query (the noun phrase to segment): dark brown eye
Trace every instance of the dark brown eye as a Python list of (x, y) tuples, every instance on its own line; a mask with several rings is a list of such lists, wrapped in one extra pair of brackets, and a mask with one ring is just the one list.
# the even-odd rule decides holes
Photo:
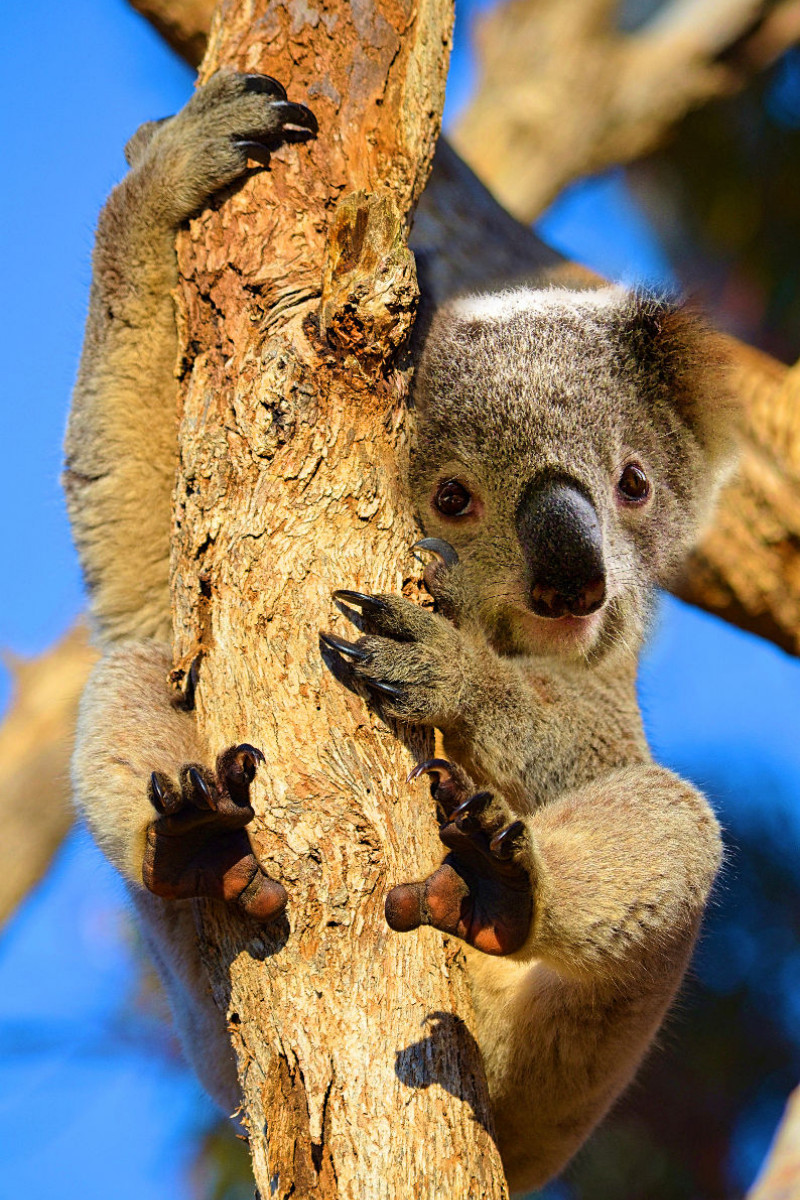
[(635, 463), (629, 463), (623, 470), (617, 485), (618, 491), (622, 498), (629, 503), (641, 503), (646, 500), (650, 493), (650, 485), (646, 475), (641, 466)]
[(435, 501), (436, 508), (445, 515), (453, 517), (463, 515), (469, 512), (472, 506), (472, 497), (468, 490), (457, 480), (451, 479), (440, 484), (436, 494)]

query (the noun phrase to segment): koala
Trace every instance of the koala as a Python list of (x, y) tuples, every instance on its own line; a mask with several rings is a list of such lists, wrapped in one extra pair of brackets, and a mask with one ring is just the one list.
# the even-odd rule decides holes
[[(424, 572), (436, 612), (395, 596), (339, 590), (335, 600), (360, 629), (355, 641), (322, 633), (323, 654), (387, 716), (440, 730), (446, 756), (417, 765), (409, 782), (429, 776), (446, 856), (429, 879), (395, 885), (387, 897), (387, 921), (401, 933), (429, 924), (464, 941), (502, 1159), (512, 1190), (538, 1187), (560, 1170), (630, 1080), (654, 1036), (684, 974), (720, 857), (719, 827), (706, 801), (692, 786), (651, 762), (635, 693), (638, 652), (646, 632), (654, 588), (674, 571), (706, 518), (731, 459), (731, 408), (713, 341), (700, 321), (674, 303), (617, 287), (563, 288), (545, 279), (441, 306), (427, 330), (415, 380), (417, 428), (408, 477), (432, 560)], [(262, 758), (256, 746), (234, 743), (212, 762), (189, 711), (170, 696), (169, 534), (176, 459), (174, 241), (179, 225), (286, 140), (302, 141), (318, 132), (314, 116), (268, 77), (220, 72), (172, 119), (143, 127), (126, 149), (131, 171), (109, 198), (99, 221), (86, 340), (66, 440), (65, 488), (102, 654), (82, 701), (73, 771), (76, 802), (97, 842), (125, 879), (171, 1002), (186, 1053), (212, 1097), (229, 1113), (240, 1103), (235, 1068), (223, 1020), (208, 994), (196, 945), (191, 896), (212, 896), (265, 923), (278, 918), (288, 897), (256, 860), (245, 829), (253, 815), (248, 790)]]
[(683, 978), (721, 855), (719, 826), (706, 800), (691, 785), (651, 761), (636, 698), (637, 661), (658, 585), (669, 581), (710, 513), (715, 494), (732, 464), (735, 416), (715, 340), (699, 319), (675, 303), (612, 285), (582, 290), (523, 286), (448, 302), (432, 321), (416, 376), (417, 431), (410, 462), (410, 484), (426, 538), (417, 545), (434, 556), (424, 575), (438, 612), (393, 595), (338, 591), (335, 599), (363, 631), (355, 641), (322, 634), (342, 673), (378, 700), (385, 715), (440, 730), (446, 756), (418, 765), (410, 779), (430, 775), (446, 857), (427, 880), (397, 885), (387, 896), (386, 919), (398, 932), (428, 925), (464, 940), (501, 1156), (512, 1191), (540, 1187), (563, 1167), (634, 1074)]

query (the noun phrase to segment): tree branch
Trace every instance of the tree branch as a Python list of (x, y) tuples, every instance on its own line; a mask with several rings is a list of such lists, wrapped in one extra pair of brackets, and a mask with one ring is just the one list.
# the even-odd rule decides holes
[(7, 656), (7, 662), (14, 675), (14, 693), (11, 706), (0, 727), (0, 819), (5, 833), (0, 845), (0, 923), (4, 922), (43, 875), (72, 822), (69, 773), (78, 702), (95, 655), (89, 647), (85, 626), (78, 625), (50, 650), (35, 660), (23, 661)]
[(567, 184), (577, 178), (639, 157), (655, 148), (672, 126), (693, 108), (737, 90), (800, 37), (800, 1), (790, 0), (773, 10), (761, 0), (674, 0), (664, 5), (653, 20), (632, 35), (615, 27), (618, 4), (612, 0), (509, 0), (482, 18), (477, 35), (481, 67), (479, 87), (453, 133), (454, 146), (509, 211), (525, 222), (535, 219)]
[(201, 61), (206, 47), (207, 39), (216, 0), (130, 0), (131, 6), (149, 21), (178, 55), (186, 60), (195, 69)]
[(800, 654), (800, 432), (800, 365), (789, 369), (767, 355), (729, 339), (735, 367), (735, 389), (743, 402), (745, 447), (736, 476), (723, 493), (713, 523), (690, 561), (686, 576), (677, 589), (679, 595), (738, 626), (771, 640), (792, 654)]
[(759, 1177), (748, 1195), (746, 1200), (800, 1200), (800, 1089), (796, 1089), (789, 1098), (782, 1121)]

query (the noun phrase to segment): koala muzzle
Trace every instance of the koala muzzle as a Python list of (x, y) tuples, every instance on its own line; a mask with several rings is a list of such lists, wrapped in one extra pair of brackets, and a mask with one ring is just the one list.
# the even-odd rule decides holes
[(568, 616), (585, 617), (598, 610), (605, 600), (605, 576), (602, 531), (594, 504), (579, 485), (566, 478), (531, 481), (525, 491), (517, 512), (517, 528), (527, 561), (529, 603), (533, 612), (542, 617), (557, 618)]

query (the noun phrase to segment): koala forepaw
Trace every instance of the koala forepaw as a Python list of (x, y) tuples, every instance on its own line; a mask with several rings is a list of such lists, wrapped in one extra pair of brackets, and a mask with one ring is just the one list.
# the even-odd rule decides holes
[(162, 772), (153, 772), (149, 785), (149, 798), (158, 815), (148, 828), (142, 871), (143, 882), (150, 891), (166, 899), (208, 897), (233, 902), (254, 919), (264, 923), (274, 920), (285, 908), (287, 897), (284, 887), (264, 872), (255, 858), (245, 827), (254, 817), (248, 793), (259, 763), (265, 761), (261, 752), (247, 743), (231, 747), (218, 757), (214, 773), (198, 764), (187, 764), (181, 769), (178, 786)]
[(402, 933), (427, 924), (459, 938), (490, 955), (509, 955), (520, 949), (528, 938), (533, 912), (534, 858), (530, 835), (523, 821), (514, 818), (508, 806), (489, 792), (479, 792), (465, 798), (458, 782), (464, 773), (444, 760), (432, 760), (411, 772), (415, 778), (424, 771), (439, 775), (431, 789), (440, 809), (440, 838), (450, 851), (441, 866), (424, 881), (394, 887), (386, 899), (386, 919), (391, 928)]
[(282, 143), (306, 140), (318, 132), (316, 116), (303, 104), (289, 101), (282, 85), (272, 77), (221, 70), (196, 92), (186, 106), (174, 118), (142, 128), (129, 145), (128, 156), (135, 168), (137, 204), (141, 205), (141, 182), (148, 184), (145, 196), (152, 195), (158, 203), (143, 206), (149, 220), (165, 221), (173, 227), (203, 207), (212, 195), (246, 175), (250, 163), (268, 164), (270, 152)]
[(335, 665), (343, 682), (361, 683), (373, 699), (380, 701), (383, 713), (410, 722), (447, 727), (459, 711), (459, 699), (463, 691), (463, 674), (466, 650), (457, 631), (444, 619), (400, 596), (367, 594), (349, 590), (338, 590), (333, 594), (343, 613), (369, 631), (354, 643), (330, 633), (321, 633), (320, 638), (324, 650), (330, 652), (329, 665)]

